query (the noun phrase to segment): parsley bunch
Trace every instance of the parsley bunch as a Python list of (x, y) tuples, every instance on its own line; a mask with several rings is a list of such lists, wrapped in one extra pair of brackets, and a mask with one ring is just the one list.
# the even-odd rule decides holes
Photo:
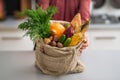
[(46, 10), (44, 10), (40, 7), (36, 8), (38, 9), (32, 10), (27, 10), (24, 12), (25, 16), (29, 17), (27, 19), (27, 20), (19, 25), (18, 28), (23, 30), (27, 31), (26, 34), (27, 36), (28, 34), (33, 41), (35, 41), (38, 37), (39, 39), (42, 38), (49, 37), (50, 35), (50, 20), (51, 20), (53, 15), (57, 12), (57, 8), (53, 6), (49, 6)]

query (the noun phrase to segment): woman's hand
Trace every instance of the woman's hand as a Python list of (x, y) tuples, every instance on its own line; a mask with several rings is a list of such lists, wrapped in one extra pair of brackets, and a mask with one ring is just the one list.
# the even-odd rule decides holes
[(82, 45), (80, 49), (80, 52), (81, 54), (83, 50), (87, 48), (89, 43), (87, 34), (85, 33), (84, 35), (85, 37)]

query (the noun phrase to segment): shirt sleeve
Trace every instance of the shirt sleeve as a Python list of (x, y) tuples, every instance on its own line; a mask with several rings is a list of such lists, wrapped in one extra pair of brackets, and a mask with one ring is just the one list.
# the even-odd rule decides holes
[(90, 0), (80, 0), (79, 13), (80, 11), (82, 22), (84, 22), (89, 19), (90, 19)]
[(42, 7), (44, 9), (48, 8), (50, 1), (51, 0), (37, 0), (38, 5)]

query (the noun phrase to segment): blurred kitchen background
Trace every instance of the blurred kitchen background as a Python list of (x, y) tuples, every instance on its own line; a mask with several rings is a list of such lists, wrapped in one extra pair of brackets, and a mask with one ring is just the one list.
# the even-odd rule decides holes
[[(90, 9), (91, 15), (91, 23), (89, 27), (88, 34), (87, 32), (89, 39), (89, 47), (86, 49), (89, 50), (119, 50), (120, 48), (120, 42), (119, 44), (120, 38), (120, 0), (92, 0), (91, 3)], [(21, 11), (22, 12), (27, 9), (35, 9), (35, 0), (0, 0), (0, 51), (32, 51), (34, 46), (34, 45), (30, 39), (28, 38), (30, 37), (23, 37), (23, 36), (25, 32), (18, 29), (18, 25), (25, 20), (25, 16), (21, 15)]]

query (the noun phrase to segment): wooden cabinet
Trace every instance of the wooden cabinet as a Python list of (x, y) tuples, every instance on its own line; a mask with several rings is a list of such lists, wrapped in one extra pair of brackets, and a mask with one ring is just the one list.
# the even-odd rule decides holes
[(32, 4), (31, 1), (32, 0), (20, 0), (21, 7), (21, 11), (23, 11), (27, 9), (31, 9)]
[(4, 11), (4, 9), (3, 0), (0, 0), (0, 20), (3, 20), (5, 16)]
[(23, 12), (27, 9), (32, 9), (32, 0), (20, 0), (20, 4), (19, 2), (20, 6), (20, 11), (15, 11), (14, 13), (14, 17), (17, 18), (21, 19), (22, 17), (22, 19), (26, 17), (23, 15), (22, 16), (20, 12)]
[(32, 4), (33, 1), (31, 0), (0, 0), (0, 19), (3, 19), (4, 17), (8, 18), (6, 17), (11, 16), (18, 19), (18, 18), (22, 18), (23, 20), (24, 16), (20, 14), (22, 13), (20, 12), (22, 12), (27, 9), (31, 9), (32, 7), (33, 2)]

